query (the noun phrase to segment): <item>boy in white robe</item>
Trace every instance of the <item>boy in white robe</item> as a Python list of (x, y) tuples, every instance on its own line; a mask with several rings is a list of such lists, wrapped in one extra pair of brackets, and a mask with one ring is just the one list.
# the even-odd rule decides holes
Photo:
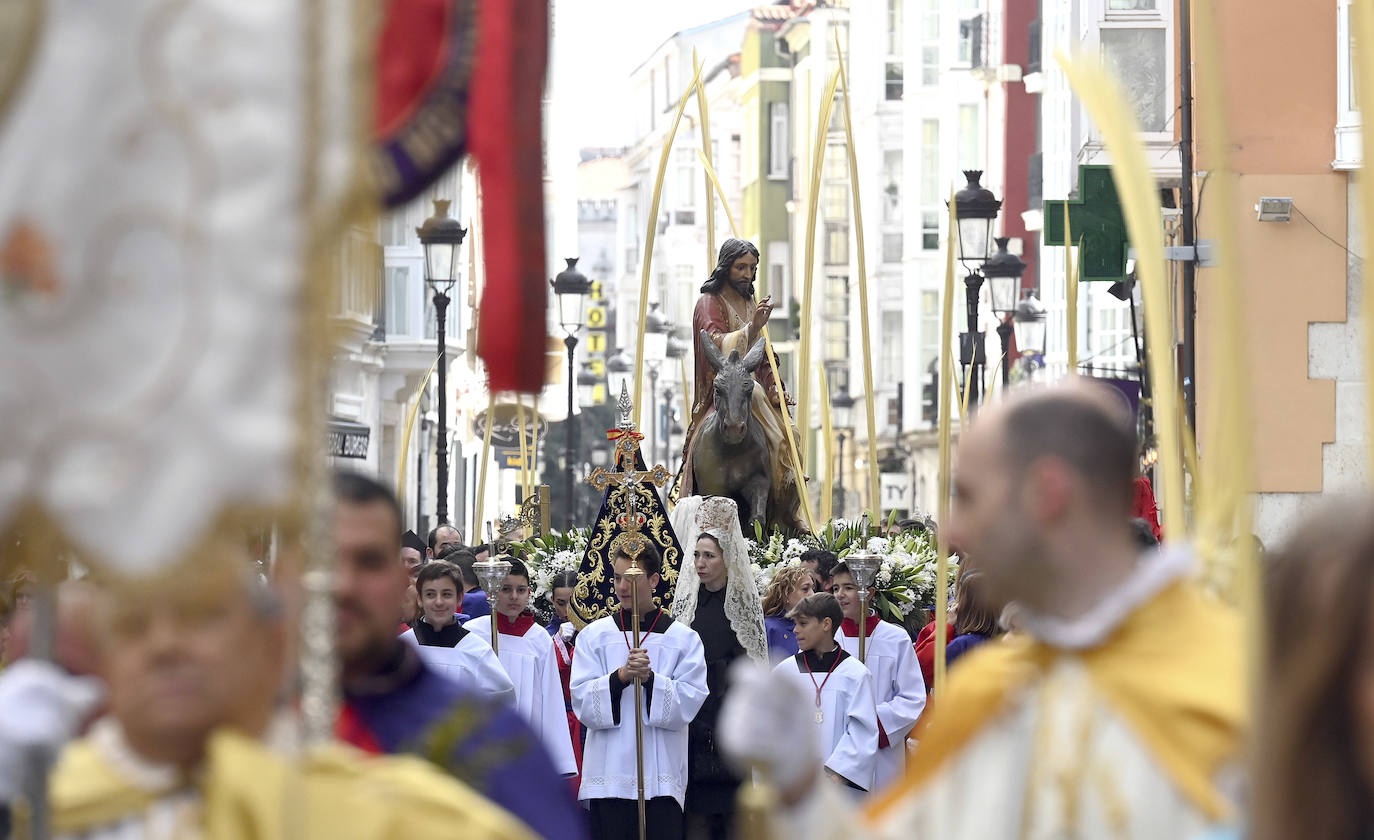
[[(511, 559), (511, 568), (499, 590), (496, 603), (499, 638), (496, 652), (501, 665), (515, 685), (515, 707), (539, 734), (558, 772), (565, 776), (577, 775), (577, 766), (567, 722), (557, 659), (553, 640), (528, 609), (531, 593), (528, 569), (519, 559)], [(484, 640), (490, 640), (492, 624), (489, 616), (470, 619), (463, 627)]]
[[(644, 543), (636, 561), (618, 547), (613, 557), (616, 593), (622, 608), (589, 624), (579, 635), (570, 675), (573, 710), (587, 730), (579, 799), (589, 802), (594, 837), (616, 840), (637, 836), (636, 713), (643, 721), (647, 836), (660, 840), (681, 840), (684, 833), (683, 807), (688, 779), (688, 728), (708, 694), (703, 646), (698, 634), (652, 603), (652, 593), (659, 580), (661, 559), (653, 545)], [(641, 644), (633, 647), (631, 609), (641, 604)], [(643, 709), (635, 709), (634, 681), (642, 683)], [(635, 561), (644, 575), (625, 575)]]
[[(911, 638), (901, 626), (880, 620), (875, 613), (865, 616), (865, 652), (863, 663), (872, 676), (877, 705), (879, 733), (876, 779), (877, 788), (882, 788), (903, 777), (906, 767), (906, 739), (925, 708), (926, 696), (924, 680)], [(855, 579), (845, 563), (839, 562), (832, 571), (833, 592), (845, 614), (837, 641), (852, 656), (859, 657), (859, 632), (857, 622), (862, 606)]]
[(463, 627), (456, 612), (461, 584), (461, 574), (453, 565), (437, 560), (422, 567), (416, 583), (423, 614), (413, 627), (401, 634), (401, 638), (417, 647), (423, 661), (439, 674), (470, 689), (476, 693), (509, 704), (515, 704), (514, 684), (501, 665), (487, 640)]
[(843, 614), (835, 597), (828, 593), (818, 593), (802, 599), (788, 615), (794, 621), (799, 653), (775, 666), (774, 673), (798, 684), (807, 696), (814, 698), (815, 731), (826, 775), (850, 787), (864, 791), (873, 790), (879, 731), (871, 676), (862, 663), (843, 649), (834, 639)]

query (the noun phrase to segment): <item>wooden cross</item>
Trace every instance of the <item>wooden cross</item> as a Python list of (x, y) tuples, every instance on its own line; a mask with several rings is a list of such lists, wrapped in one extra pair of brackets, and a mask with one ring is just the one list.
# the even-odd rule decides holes
[(1072, 236), (1079, 241), (1080, 279), (1084, 281), (1125, 281), (1129, 240), (1123, 213), (1109, 166), (1079, 166), (1078, 188), (1079, 199), (1044, 200), (1044, 245), (1065, 246), (1065, 209), (1067, 205)]

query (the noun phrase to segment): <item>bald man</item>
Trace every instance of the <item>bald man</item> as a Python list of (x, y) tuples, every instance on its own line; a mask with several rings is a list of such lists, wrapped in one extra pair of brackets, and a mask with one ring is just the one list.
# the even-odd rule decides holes
[(817, 763), (800, 742), (780, 734), (804, 729), (806, 706), (757, 674), (744, 674), (732, 695), (722, 738), (735, 757), (769, 764), (790, 808), (785, 815), (796, 838), (911, 837), (951, 840), (1065, 836), (1131, 838), (1194, 838), (1234, 815), (1226, 781), (1234, 775), (1243, 729), (1242, 635), (1239, 621), (1227, 608), (1204, 599), (1187, 580), (1191, 556), (1185, 546), (1141, 555), (1129, 526), (1135, 458), (1135, 428), (1108, 395), (1084, 383), (1022, 395), (985, 409), (961, 440), (949, 537), (975, 558), (998, 596), (1011, 602), (1007, 616), (1020, 633), (962, 658), (917, 734), (919, 746), (906, 779), (870, 800), (861, 816), (817, 778)]

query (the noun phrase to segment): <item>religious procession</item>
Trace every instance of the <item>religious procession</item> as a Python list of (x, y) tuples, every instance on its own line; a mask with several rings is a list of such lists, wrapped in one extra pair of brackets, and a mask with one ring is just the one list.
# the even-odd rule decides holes
[(1367, 156), (1358, 91), (1373, 88), (1374, 0), (482, 0), (0, 1), (0, 838), (470, 838), (474, 840), (1049, 840), (1364, 840), (1374, 831), (1374, 377), (1374, 296), (1362, 291), (1362, 252), (1374, 242), (1374, 179), (1357, 177)]

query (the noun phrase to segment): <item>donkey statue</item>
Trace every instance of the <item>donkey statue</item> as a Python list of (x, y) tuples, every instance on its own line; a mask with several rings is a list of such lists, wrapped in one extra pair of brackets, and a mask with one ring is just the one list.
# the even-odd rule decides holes
[(727, 358), (703, 329), (699, 341), (714, 372), (714, 411), (702, 421), (692, 445), (693, 492), (698, 495), (730, 497), (736, 502), (744, 533), (751, 534), (753, 523), (767, 525), (772, 482), (771, 455), (763, 428), (751, 410), (753, 392), (756, 384), (753, 374), (766, 360), (765, 341), (761, 338), (742, 358), (736, 349)]

